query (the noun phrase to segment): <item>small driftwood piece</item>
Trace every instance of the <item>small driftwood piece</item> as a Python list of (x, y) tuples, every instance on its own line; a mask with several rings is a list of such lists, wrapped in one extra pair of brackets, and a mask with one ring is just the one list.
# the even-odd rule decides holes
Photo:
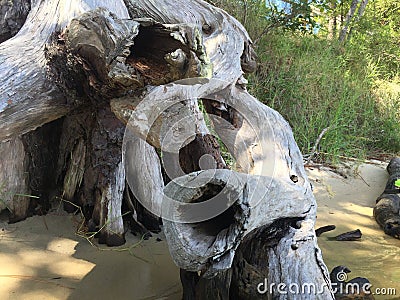
[(324, 234), (323, 233), (331, 231), (336, 229), (336, 226), (334, 225), (327, 225), (322, 227), (321, 227), (315, 230), (316, 236), (318, 237), (322, 235), (320, 234)]
[(335, 237), (331, 238), (330, 239), (338, 241), (353, 241), (360, 240), (362, 236), (361, 230), (357, 229), (356, 230), (343, 233)]
[(384, 192), (378, 197), (376, 201), (376, 205), (374, 209), (374, 216), (378, 224), (379, 224), (386, 234), (399, 239), (400, 237), (400, 188), (394, 184), (395, 182), (400, 179), (400, 157), (393, 157), (387, 167), (387, 170), (389, 174), (389, 178), (386, 185)]

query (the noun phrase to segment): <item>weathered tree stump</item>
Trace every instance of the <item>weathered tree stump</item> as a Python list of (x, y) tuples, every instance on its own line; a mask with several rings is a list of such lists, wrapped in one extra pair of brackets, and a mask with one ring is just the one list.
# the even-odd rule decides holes
[[(185, 299), (226, 299), (264, 297), (268, 299), (333, 299), (328, 273), (317, 244), (314, 229), (316, 203), (302, 164), (302, 158), (288, 123), (275, 111), (260, 103), (247, 92), (244, 74), (256, 70), (255, 55), (250, 38), (241, 24), (222, 10), (200, 0), (178, 1), (159, 0), (155, 1), (38, 0), (34, 2), (26, 21), (17, 35), (0, 44), (0, 141), (0, 151), (7, 159), (0, 164), (0, 174), (8, 173), (4, 189), (15, 194), (3, 201), (17, 220), (27, 216), (30, 204), (48, 207), (54, 193), (64, 201), (67, 211), (81, 206), (89, 227), (100, 229), (100, 241), (112, 246), (124, 243), (125, 230), (121, 211), (123, 200), (132, 211), (135, 223), (156, 231), (159, 227), (159, 216), (163, 219), (164, 229), (173, 259), (181, 269)], [(271, 287), (265, 295), (258, 288), (261, 284), (268, 288), (276, 284), (293, 285), (313, 284), (318, 291), (283, 294)], [(235, 160), (235, 169), (229, 170), (221, 155), (219, 142), (210, 131), (210, 127), (219, 137)], [(41, 198), (30, 203), (17, 195), (30, 194)], [(37, 154), (37, 144), (49, 149)], [(36, 162), (43, 162), (44, 169), (38, 169)]]

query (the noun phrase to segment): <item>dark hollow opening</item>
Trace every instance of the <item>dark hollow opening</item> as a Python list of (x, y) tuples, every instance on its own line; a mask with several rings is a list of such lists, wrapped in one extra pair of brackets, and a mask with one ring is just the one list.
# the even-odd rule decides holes
[(211, 236), (215, 236), (223, 230), (229, 228), (229, 226), (235, 222), (235, 217), (234, 219), (235, 212), (235, 208), (232, 206), (226, 210), (221, 214), (214, 218), (206, 221), (198, 223), (194, 223), (194, 227), (196, 231), (204, 235)]
[(145, 27), (141, 25), (139, 32), (134, 41), (134, 44), (131, 48), (131, 53), (126, 62), (135, 68), (135, 69), (145, 77), (151, 79), (158, 79), (166, 77), (169, 72), (167, 63), (164, 59), (165, 55), (174, 51), (180, 48), (185, 51), (184, 45), (170, 36), (171, 32), (159, 25), (154, 25)]
[[(216, 236), (220, 232), (225, 229), (229, 228), (231, 224), (235, 223), (235, 216), (236, 210), (234, 205), (232, 205), (222, 213), (215, 217), (211, 219), (207, 220), (203, 222), (194, 223), (191, 225), (194, 230), (199, 233), (203, 235), (210, 236)], [(192, 201), (192, 203), (198, 203), (206, 201), (212, 198), (221, 193), (225, 186), (225, 185), (208, 184), (205, 191), (203, 192), (202, 196)], [(221, 203), (222, 207), (226, 206), (223, 200)], [(214, 209), (211, 206), (210, 209)]]
[(3, 209), (5, 210), (0, 211), (0, 222), (9, 222), (11, 214), (10, 210), (7, 208)]

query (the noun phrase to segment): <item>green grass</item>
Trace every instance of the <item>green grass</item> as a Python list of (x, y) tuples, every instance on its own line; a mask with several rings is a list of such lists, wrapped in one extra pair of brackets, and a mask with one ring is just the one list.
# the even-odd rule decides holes
[[(400, 152), (399, 94), (400, 86), (397, 82), (381, 80), (382, 75), (377, 64), (367, 57), (363, 57), (330, 41), (313, 36), (297, 35), (288, 32), (268, 35), (259, 46), (257, 50), (259, 57), (259, 70), (249, 77), (250, 91), (261, 101), (280, 112), (288, 121), (292, 127), (297, 142), (303, 154), (309, 153), (323, 129), (329, 127), (318, 147), (318, 152), (324, 153), (322, 160), (336, 161), (338, 156), (348, 156), (362, 158), (376, 151), (395, 153)], [(391, 87), (390, 93), (387, 86)]]

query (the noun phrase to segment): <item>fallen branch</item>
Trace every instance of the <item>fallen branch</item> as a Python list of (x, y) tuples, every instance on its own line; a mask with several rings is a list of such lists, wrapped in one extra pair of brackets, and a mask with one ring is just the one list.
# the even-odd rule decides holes
[(310, 163), (311, 160), (314, 156), (316, 152), (318, 146), (322, 138), (331, 127), (327, 127), (326, 129), (325, 127), (319, 135), (315, 142), (310, 154), (309, 154), (308, 158), (305, 163), (306, 165)]

